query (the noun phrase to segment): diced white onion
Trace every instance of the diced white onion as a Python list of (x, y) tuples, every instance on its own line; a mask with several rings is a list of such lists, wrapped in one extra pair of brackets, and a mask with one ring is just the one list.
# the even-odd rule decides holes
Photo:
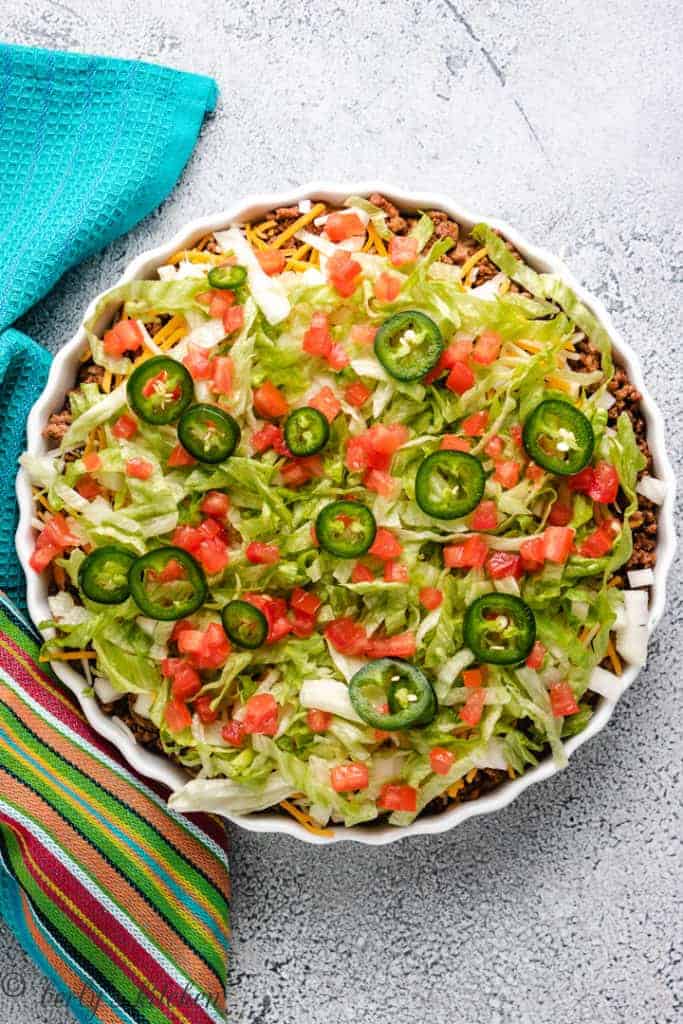
[(102, 703), (107, 704), (119, 699), (122, 695), (121, 691), (115, 689), (109, 681), (102, 677), (96, 677), (94, 681), (93, 686), (96, 695)]
[(614, 405), (616, 400), (613, 394), (605, 390), (599, 397), (596, 402), (596, 405), (603, 410), (609, 410)]
[(647, 625), (649, 617), (648, 606), (648, 595), (646, 590), (625, 590), (623, 594), (624, 603), (627, 621), (627, 628), (631, 626), (643, 626)]
[(355, 711), (351, 703), (347, 685), (331, 678), (309, 679), (302, 684), (299, 695), (300, 704), (304, 707), (318, 709), (362, 724), (362, 720)]
[(601, 695), (609, 701), (614, 702), (619, 698), (623, 690), (623, 686), (619, 677), (597, 665), (592, 674), (588, 685), (591, 690)]
[(641, 666), (646, 663), (649, 631), (646, 625), (630, 626), (623, 630), (616, 631), (616, 648), (626, 661), (634, 665)]
[(645, 474), (638, 482), (636, 486), (636, 491), (655, 504), (660, 505), (664, 502), (667, 492), (667, 486), (665, 482), (657, 478)]
[(141, 717), (149, 719), (152, 705), (154, 701), (154, 696), (152, 693), (144, 692), (137, 695), (133, 704), (132, 707), (133, 712)]
[(653, 569), (647, 568), (645, 569), (628, 571), (627, 575), (629, 584), (632, 588), (644, 587), (654, 585), (655, 579)]

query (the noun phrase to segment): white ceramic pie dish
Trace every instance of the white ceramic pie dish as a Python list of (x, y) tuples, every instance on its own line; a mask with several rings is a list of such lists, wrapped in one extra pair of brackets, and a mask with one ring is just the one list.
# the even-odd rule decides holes
[[(558, 257), (526, 240), (505, 222), (463, 209), (443, 194), (403, 192), (387, 184), (374, 182), (343, 185), (312, 183), (288, 192), (253, 195), (215, 215), (192, 221), (165, 243), (140, 255), (129, 264), (119, 281), (111, 286), (137, 278), (147, 278), (177, 250), (188, 247), (208, 232), (260, 216), (271, 209), (314, 198), (340, 204), (348, 195), (380, 192), (405, 209), (442, 209), (467, 228), (482, 220), (499, 229), (537, 270), (559, 274), (591, 309), (611, 337), (616, 358), (641, 393), (656, 476), (667, 483), (667, 494), (660, 511), (655, 581), (650, 590), (649, 631), (654, 629), (664, 610), (667, 574), (676, 548), (673, 515), (675, 480), (665, 447), (663, 418), (646, 389), (638, 357), (618, 333), (602, 303), (585, 291)], [(311, 834), (295, 821), (278, 813), (226, 817), (253, 832), (285, 833), (310, 843), (323, 845), (349, 839), (369, 845), (381, 845), (410, 836), (438, 833), (451, 829), (469, 817), (500, 810), (532, 784), (547, 778), (559, 770), (548, 758), (522, 776), (471, 802), (456, 804), (437, 815), (421, 817), (408, 827), (398, 828), (383, 824), (334, 828), (330, 839)], [(82, 675), (63, 661), (52, 664), (56, 675), (75, 693), (92, 728), (107, 738), (137, 771), (174, 789), (187, 780), (184, 772), (170, 761), (141, 748), (122, 725), (103, 713), (94, 699), (82, 693), (87, 685)], [(34, 454), (43, 454), (48, 447), (41, 433), (51, 412), (61, 407), (66, 392), (73, 385), (86, 339), (83, 328), (56, 354), (44, 392), (32, 409), (27, 420), (27, 449)], [(46, 579), (31, 570), (28, 563), (34, 545), (33, 508), (30, 484), (24, 471), (18, 472), (17, 493), (20, 517), (15, 543), (27, 580), (27, 602), (32, 619), (37, 623), (49, 618)], [(611, 716), (619, 696), (633, 683), (640, 669), (626, 665), (619, 695), (611, 702), (602, 697), (588, 728), (565, 743), (568, 756), (603, 729)], [(83, 321), (92, 314), (99, 295), (85, 311)]]

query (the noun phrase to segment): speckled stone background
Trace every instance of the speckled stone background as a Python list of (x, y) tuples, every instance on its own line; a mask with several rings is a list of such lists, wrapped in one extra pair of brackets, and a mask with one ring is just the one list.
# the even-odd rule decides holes
[[(355, 3), (307, 0), (147, 0), (2, 0), (2, 36), (9, 41), (146, 59), (215, 75), (222, 97), (179, 187), (156, 214), (65, 279), (21, 325), (55, 350), (71, 336), (89, 297), (111, 284), (132, 255), (247, 191), (289, 186), (312, 178), (386, 178), (409, 187), (447, 191), (479, 211), (499, 214), (564, 255), (574, 271), (602, 297), (646, 367), (650, 386), (667, 420), (672, 456), (681, 464), (681, 158), (680, 5), (674, 0), (544, 0), (365, 0)], [(234, 933), (229, 994), (234, 1024), (636, 1024), (682, 1020), (681, 759), (682, 596), (679, 567), (672, 576), (669, 609), (650, 647), (649, 663), (601, 736), (580, 751), (566, 772), (531, 790), (498, 816), (472, 820), (450, 835), (407, 841), (381, 850), (343, 845), (328, 852), (279, 837), (256, 837), (233, 827)], [(5, 929), (0, 928), (0, 1023), (70, 1024), (73, 1015), (53, 995)]]

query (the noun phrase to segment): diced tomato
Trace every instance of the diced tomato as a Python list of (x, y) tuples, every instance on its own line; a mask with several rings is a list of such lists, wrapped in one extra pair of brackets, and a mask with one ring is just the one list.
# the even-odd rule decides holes
[(206, 572), (211, 575), (221, 572), (229, 565), (229, 554), (226, 544), (219, 538), (211, 538), (201, 542), (196, 550), (196, 554)]
[(308, 406), (313, 407), (323, 414), (330, 423), (334, 420), (341, 410), (341, 403), (330, 386), (326, 385), (307, 401)]
[(547, 526), (543, 535), (545, 559), (554, 563), (560, 564), (565, 562), (571, 551), (575, 532), (573, 528), (556, 526)]
[(171, 558), (166, 564), (162, 570), (158, 572), (149, 572), (156, 582), (160, 582), (164, 583), (177, 581), (186, 578), (185, 569), (177, 559)]
[(40, 573), (49, 565), (54, 558), (63, 553), (59, 547), (47, 544), (41, 545), (37, 543), (29, 561), (31, 568), (36, 572)]
[(230, 500), (227, 494), (221, 491), (212, 490), (207, 492), (202, 501), (200, 507), (200, 511), (206, 515), (219, 519), (225, 519), (230, 509)]
[(278, 562), (280, 558), (280, 551), (277, 545), (254, 541), (249, 544), (246, 549), (246, 556), (248, 561), (254, 564), (274, 564)]
[(541, 669), (546, 652), (545, 646), (539, 641), (535, 641), (531, 651), (526, 660), (527, 667), (536, 670)]
[(480, 721), (486, 697), (486, 693), (483, 687), (471, 690), (463, 707), (461, 708), (459, 716), (466, 724), (472, 727), (477, 725)]
[(78, 537), (73, 533), (69, 523), (62, 513), (55, 513), (46, 520), (39, 536), (43, 543), (62, 548), (75, 547), (80, 543)]
[(379, 637), (369, 639), (366, 646), (366, 653), (369, 658), (381, 658), (390, 657), (408, 659), (414, 657), (417, 647), (414, 632), (409, 630), (403, 633), (388, 637)]
[(483, 410), (466, 418), (461, 424), (461, 429), (466, 436), (471, 437), (481, 436), (485, 431), (488, 424), (489, 414), (487, 410)]
[(207, 294), (209, 299), (209, 313), (212, 318), (221, 319), (227, 311), (235, 302), (235, 294), (231, 290), (225, 289), (214, 290)]
[(313, 356), (323, 358), (327, 358), (332, 347), (333, 340), (329, 330), (328, 318), (326, 314), (321, 312), (315, 312), (312, 317), (310, 325), (304, 335), (302, 345), (304, 351)]
[(488, 558), (485, 565), (486, 572), (491, 579), (499, 579), (511, 576), (515, 578), (520, 578), (523, 572), (521, 557), (510, 552), (499, 551), (495, 551)]
[(234, 747), (241, 747), (244, 741), (245, 729), (242, 722), (235, 720), (231, 720), (222, 727), (221, 734), (223, 739), (230, 745)]
[(366, 232), (366, 228), (364, 223), (356, 213), (352, 212), (348, 213), (334, 212), (328, 216), (324, 226), (324, 232), (332, 242), (337, 243), (344, 241), (350, 238), (364, 236)]
[(385, 272), (379, 275), (374, 284), (374, 294), (378, 301), (386, 303), (394, 301), (400, 292), (402, 285), (402, 281), (395, 275)]
[(195, 380), (207, 380), (211, 378), (212, 372), (211, 361), (206, 350), (198, 346), (190, 344), (188, 347), (188, 352), (182, 360), (183, 364)]
[(230, 306), (223, 314), (223, 329), (226, 334), (233, 334), (237, 331), (241, 331), (245, 324), (245, 306)]
[(191, 725), (191, 715), (189, 710), (183, 702), (174, 698), (166, 706), (164, 713), (164, 717), (165, 723), (169, 731), (173, 733), (179, 733), (183, 731)]
[(489, 365), (499, 357), (502, 341), (501, 335), (494, 331), (483, 331), (475, 341), (472, 356), (473, 360), (483, 365)]
[(504, 445), (503, 439), (498, 435), (493, 435), (486, 443), (484, 447), (486, 454), (495, 459), (499, 457), (502, 453)]
[(543, 478), (545, 474), (544, 469), (532, 461), (530, 461), (526, 469), (525, 474), (526, 478), (535, 482)]
[(232, 358), (228, 356), (218, 356), (212, 360), (212, 389), (216, 394), (228, 395), (232, 394), (234, 374), (234, 366)]
[(472, 514), (471, 521), (471, 526), (473, 530), (491, 530), (496, 528), (498, 523), (498, 516), (496, 502), (489, 500), (485, 500), (479, 504)]
[(463, 362), (456, 362), (454, 366), (449, 373), (446, 382), (446, 387), (453, 392), (459, 394), (463, 394), (475, 384), (475, 378), (474, 374), (468, 365)]
[(370, 445), (376, 452), (391, 455), (409, 439), (410, 433), (407, 427), (402, 424), (376, 424), (366, 432), (366, 437)]
[(548, 516), (548, 523), (554, 526), (566, 526), (571, 521), (573, 513), (571, 505), (566, 504), (558, 499), (553, 503)]
[(217, 623), (211, 623), (204, 632), (192, 627), (182, 629), (177, 635), (176, 642), (180, 652), (188, 655), (194, 666), (200, 670), (211, 670), (221, 667), (227, 659), (231, 650), (230, 644), (221, 626)]
[(295, 611), (291, 623), (291, 632), (296, 636), (300, 638), (305, 638), (311, 636), (315, 629), (315, 618), (300, 611)]
[(258, 693), (251, 696), (246, 703), (246, 712), (242, 721), (244, 732), (248, 734), (259, 734), (273, 736), (277, 732), (278, 720), (278, 706), (274, 696), (269, 693)]
[(522, 447), (523, 442), (522, 435), (522, 428), (520, 424), (513, 424), (510, 428), (510, 435), (513, 441), (518, 447)]
[(402, 583), (407, 583), (409, 579), (409, 571), (407, 566), (394, 561), (386, 561), (384, 567), (384, 578), (385, 582)]
[(350, 364), (350, 357), (342, 345), (338, 343), (334, 343), (331, 348), (327, 358), (328, 363), (331, 368), (336, 371), (340, 371)]
[(372, 345), (378, 328), (370, 324), (356, 324), (352, 326), (350, 333), (350, 338), (352, 342), (363, 345)]
[(133, 319), (122, 320), (104, 334), (103, 345), (106, 354), (115, 358), (136, 350), (144, 344), (144, 335), (139, 323)]
[(353, 764), (335, 766), (330, 773), (330, 779), (332, 788), (337, 792), (350, 792), (367, 788), (369, 781), (369, 774), (367, 766), (362, 763), (351, 763)]
[(419, 601), (426, 610), (431, 611), (439, 607), (443, 601), (443, 592), (437, 588), (425, 587), (419, 591)]
[(88, 452), (83, 457), (83, 464), (86, 472), (91, 473), (98, 471), (102, 465), (102, 461), (100, 455), (96, 452)]
[(362, 407), (368, 399), (372, 393), (360, 379), (348, 384), (345, 390), (345, 398), (347, 403), (357, 408)]
[(572, 715), (578, 712), (580, 709), (569, 683), (565, 681), (561, 681), (552, 684), (549, 691), (552, 713), (554, 717), (562, 717)]
[(443, 547), (444, 566), (448, 568), (468, 568), (483, 567), (489, 550), (486, 539), (478, 535), (469, 537), (462, 543)]
[(613, 545), (615, 537), (619, 530), (619, 526), (616, 520), (610, 519), (605, 521), (595, 530), (584, 539), (579, 546), (578, 552), (582, 557), (589, 558), (600, 558), (609, 552)]
[(439, 446), (440, 450), (448, 450), (465, 452), (469, 452), (471, 448), (471, 443), (468, 439), (452, 434), (447, 434), (442, 436)]
[(291, 488), (296, 488), (306, 483), (312, 479), (321, 477), (323, 474), (323, 465), (320, 456), (316, 455), (306, 457), (302, 457), (288, 462), (281, 467), (280, 472), (285, 485)]
[(138, 423), (133, 417), (126, 413), (124, 413), (117, 419), (112, 428), (113, 435), (120, 439), (130, 439), (135, 435), (138, 429)]
[(440, 775), (447, 775), (449, 772), (455, 760), (453, 753), (445, 748), (441, 747), (434, 747), (430, 752), (430, 765), (433, 772)]
[(75, 483), (75, 488), (82, 497), (90, 501), (104, 493), (104, 490), (94, 478), (85, 474)]
[(394, 811), (416, 812), (417, 807), (417, 790), (412, 786), (405, 784), (393, 784), (389, 783), (384, 785), (381, 790), (377, 802), (377, 806), (383, 809)]
[(362, 270), (361, 265), (350, 257), (346, 251), (340, 250), (333, 254), (327, 262), (327, 278), (329, 282), (342, 297), (348, 297), (352, 295), (358, 283), (358, 278)]
[(348, 469), (354, 472), (364, 471), (368, 466), (368, 447), (364, 438), (360, 437), (350, 437), (347, 446), (345, 462)]
[(612, 503), (616, 498), (619, 487), (619, 478), (616, 468), (608, 462), (599, 462), (593, 467), (586, 467), (579, 473), (569, 478), (568, 482), (571, 490), (584, 493), (597, 503)]
[(373, 582), (374, 576), (370, 569), (363, 565), (362, 563), (358, 562), (354, 567), (351, 576), (351, 583)]
[(260, 251), (256, 251), (256, 256), (261, 268), (267, 275), (272, 276), (280, 273), (285, 269), (286, 259), (282, 251), (271, 247)]
[(372, 546), (369, 549), (368, 553), (384, 560), (389, 560), (399, 558), (403, 549), (399, 541), (389, 529), (380, 526), (377, 530)]
[(306, 718), (308, 727), (313, 733), (319, 733), (327, 731), (332, 721), (332, 715), (328, 712), (316, 709), (308, 709)]
[(198, 672), (187, 662), (182, 661), (173, 675), (171, 690), (172, 696), (177, 699), (183, 701), (187, 701), (195, 697), (201, 688), (202, 684)]
[(443, 367), (450, 370), (459, 362), (467, 362), (473, 350), (473, 343), (471, 339), (467, 338), (462, 338), (451, 342), (444, 351), (440, 361)]
[(462, 671), (463, 683), (466, 688), (473, 689), (477, 689), (483, 685), (483, 672), (481, 668), (473, 668)]
[(126, 461), (126, 472), (127, 476), (143, 480), (147, 480), (153, 474), (154, 468), (150, 462), (143, 458), (136, 458)]
[(375, 492), (384, 497), (393, 497), (397, 492), (400, 486), (399, 481), (388, 473), (384, 471), (375, 469), (371, 469), (365, 472), (363, 480), (363, 484), (366, 488)]
[(315, 594), (302, 588), (296, 587), (292, 593), (290, 599), (290, 607), (312, 617), (316, 616), (320, 608), (322, 602)]
[(493, 476), (494, 480), (500, 483), (503, 488), (510, 488), (515, 486), (519, 480), (520, 470), (520, 464), (512, 460), (502, 460), (495, 463), (495, 470)]
[(367, 636), (365, 628), (360, 624), (347, 617), (331, 621), (325, 628), (325, 636), (335, 649), (341, 653), (352, 656), (361, 655), (365, 650), (367, 643)]
[(171, 452), (167, 461), (167, 466), (170, 468), (195, 465), (197, 461), (179, 442)]
[(388, 253), (390, 261), (393, 265), (397, 267), (412, 263), (417, 259), (419, 248), (418, 238), (411, 236), (402, 236), (394, 235), (389, 242)]
[(284, 600), (261, 594), (244, 594), (243, 599), (258, 608), (266, 617), (269, 628), (267, 639), (268, 644), (275, 643), (292, 631), (292, 625), (287, 616), (287, 607)]
[(588, 496), (596, 503), (608, 504), (614, 502), (616, 499), (619, 488), (619, 477), (616, 468), (612, 465), (606, 462), (598, 462), (594, 468), (594, 477), (588, 492)]
[(218, 710), (211, 707), (214, 696), (206, 694), (198, 697), (194, 703), (194, 709), (202, 723), (206, 725), (211, 724), (217, 720), (218, 716)]
[(289, 410), (289, 405), (283, 394), (269, 381), (265, 381), (262, 385), (255, 390), (253, 396), (253, 400), (254, 408), (258, 415), (264, 418), (278, 418), (286, 415)]
[(523, 541), (520, 547), (520, 557), (524, 571), (531, 572), (542, 568), (545, 560), (545, 545), (543, 536), (539, 536)]
[(254, 433), (251, 438), (251, 444), (255, 453), (261, 453), (271, 448), (275, 450), (278, 454), (290, 454), (284, 441), (284, 435), (283, 428), (272, 423), (266, 423), (262, 428)]

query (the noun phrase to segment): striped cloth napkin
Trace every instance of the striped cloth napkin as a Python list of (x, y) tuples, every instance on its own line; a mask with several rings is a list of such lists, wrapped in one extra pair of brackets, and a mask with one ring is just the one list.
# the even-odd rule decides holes
[(38, 637), (16, 607), (23, 605), (24, 587), (14, 548), (16, 513), (13, 466), (24, 445), (26, 414), (44, 386), (50, 355), (11, 325), (71, 267), (131, 227), (168, 195), (191, 153), (205, 114), (215, 106), (216, 88), (212, 80), (142, 63), (0, 45), (0, 414), (3, 424), (4, 473), (0, 474), (0, 585), (15, 601), (0, 600), (0, 912), (30, 956), (52, 980), (81, 1024), (217, 1024), (225, 1019), (224, 991), (229, 937), (229, 883), (225, 833), (219, 821), (207, 815), (180, 816), (166, 808), (165, 793), (128, 769), (116, 751), (92, 731), (74, 700), (38, 662)]
[(126, 767), (119, 753), (92, 731), (76, 703), (37, 662), (38, 647), (29, 627), (5, 599), (0, 614), (0, 911), (26, 951), (55, 984), (81, 1022), (115, 1024), (219, 1024), (225, 1020), (226, 957), (229, 939), (229, 881), (225, 832), (220, 822), (208, 815), (178, 815), (168, 810), (162, 789), (147, 783)]

